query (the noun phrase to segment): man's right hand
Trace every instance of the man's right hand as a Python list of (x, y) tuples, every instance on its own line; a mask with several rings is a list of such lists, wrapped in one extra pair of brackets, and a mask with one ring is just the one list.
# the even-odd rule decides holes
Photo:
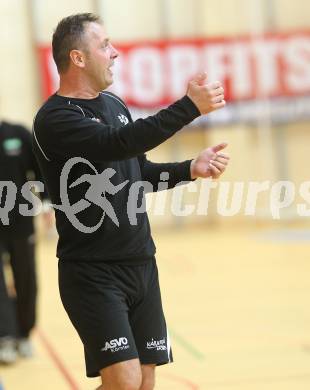
[(207, 77), (206, 73), (201, 73), (191, 80), (188, 85), (187, 95), (193, 102), (197, 107), (201, 114), (202, 115), (207, 114), (220, 108), (224, 107), (226, 103), (224, 99), (224, 90), (221, 83), (218, 81), (211, 83), (207, 83)]

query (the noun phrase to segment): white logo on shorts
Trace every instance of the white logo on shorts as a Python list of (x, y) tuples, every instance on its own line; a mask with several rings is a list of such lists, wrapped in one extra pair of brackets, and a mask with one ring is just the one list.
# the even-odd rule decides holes
[(120, 337), (122, 338), (114, 339), (113, 339), (108, 342), (108, 341), (106, 342), (104, 347), (100, 350), (105, 352), (109, 350), (114, 353), (115, 352), (122, 350), (129, 349), (128, 340), (126, 337)]
[(147, 342), (147, 344), (146, 348), (150, 350), (150, 349), (154, 349), (158, 351), (166, 351), (167, 349), (166, 342), (165, 338), (164, 338), (160, 340), (154, 340), (152, 337), (152, 341)]

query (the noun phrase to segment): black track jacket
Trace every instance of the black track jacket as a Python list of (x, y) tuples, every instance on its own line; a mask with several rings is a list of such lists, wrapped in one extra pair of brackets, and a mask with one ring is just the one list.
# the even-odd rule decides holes
[[(85, 204), (85, 197), (91, 186), (89, 179), (105, 171), (114, 173), (109, 178), (111, 184), (103, 188), (97, 183), (98, 200), (112, 207), (117, 219), (117, 224), (108, 212), (104, 213), (104, 207), (90, 201), (73, 215), (79, 222), (75, 225), (65, 212), (56, 207), (56, 223), (59, 236), (57, 255), (61, 260), (88, 261), (101, 261), (131, 264), (145, 262), (155, 254), (155, 247), (151, 235), (147, 212), (137, 213), (135, 221), (129, 218), (136, 206), (128, 201), (134, 184), (138, 181), (148, 181), (156, 192), (161, 172), (169, 172), (169, 188), (173, 187), (181, 181), (190, 181), (190, 160), (179, 163), (156, 164), (147, 160), (145, 153), (162, 143), (201, 114), (192, 101), (186, 96), (153, 116), (133, 122), (125, 104), (114, 94), (105, 91), (92, 99), (82, 99), (63, 97), (56, 94), (52, 95), (39, 110), (34, 121), (33, 134), (34, 151), (40, 166), (53, 205), (62, 205), (60, 182), (60, 176), (65, 164), (73, 158), (80, 158), (70, 168), (66, 187), (70, 206), (82, 200)], [(99, 227), (90, 233), (80, 230), (79, 223), (88, 228)], [(114, 194), (111, 185), (118, 189)]]

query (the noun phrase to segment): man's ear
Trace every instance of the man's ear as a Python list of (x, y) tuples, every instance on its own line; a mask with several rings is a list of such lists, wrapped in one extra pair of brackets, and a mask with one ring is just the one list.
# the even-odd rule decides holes
[(83, 52), (79, 50), (75, 49), (70, 51), (70, 56), (72, 63), (76, 66), (81, 67), (79, 68), (84, 68), (85, 66), (85, 56)]

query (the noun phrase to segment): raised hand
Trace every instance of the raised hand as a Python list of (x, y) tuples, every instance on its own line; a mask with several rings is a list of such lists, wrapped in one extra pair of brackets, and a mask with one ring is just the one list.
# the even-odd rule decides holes
[(204, 150), (199, 154), (197, 158), (192, 161), (191, 166), (191, 174), (192, 180), (199, 177), (204, 178), (211, 177), (216, 180), (225, 170), (230, 158), (227, 154), (222, 152), (223, 149), (227, 147), (227, 143), (222, 143), (212, 147), (210, 147)]
[(211, 83), (207, 83), (207, 77), (206, 73), (200, 73), (196, 77), (189, 81), (187, 92), (187, 96), (193, 101), (202, 115), (207, 114), (211, 112), (221, 108), (225, 106), (224, 94), (224, 90), (221, 83), (217, 81)]

